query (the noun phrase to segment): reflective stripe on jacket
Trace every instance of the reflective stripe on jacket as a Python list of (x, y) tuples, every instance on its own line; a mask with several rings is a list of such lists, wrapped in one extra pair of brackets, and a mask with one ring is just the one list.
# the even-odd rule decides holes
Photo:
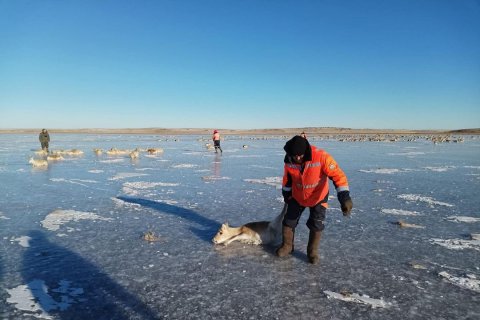
[(307, 207), (311, 207), (324, 200), (323, 206), (327, 208), (326, 199), (329, 192), (329, 188), (328, 177), (332, 180), (336, 189), (337, 193), (343, 191), (349, 190), (347, 178), (343, 172), (338, 166), (335, 160), (325, 151), (311, 146), (311, 160), (307, 161), (303, 163), (303, 173), (302, 170), (302, 165), (291, 162), (285, 162), (285, 171), (283, 179), (282, 189), (286, 191), (292, 191), (292, 196), (302, 206)]

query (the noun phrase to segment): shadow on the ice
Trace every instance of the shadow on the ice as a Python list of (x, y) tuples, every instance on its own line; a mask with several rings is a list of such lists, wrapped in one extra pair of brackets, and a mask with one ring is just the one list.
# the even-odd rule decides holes
[[(99, 268), (79, 255), (63, 247), (50, 242), (42, 232), (32, 231), (28, 234), (32, 239), (30, 246), (23, 257), (22, 277), (36, 299), (35, 300), (42, 309), (59, 319), (130, 319), (134, 318), (143, 319), (156, 319), (160, 317), (138, 298), (127, 290)], [(119, 259), (126, 258), (118, 255)], [(120, 259), (117, 263), (121, 263)]]
[(178, 216), (182, 218), (193, 222), (201, 226), (203, 229), (192, 227), (189, 229), (196, 234), (199, 238), (210, 243), (217, 232), (221, 225), (220, 223), (214, 220), (205, 217), (191, 210), (176, 206), (164, 203), (138, 198), (118, 197), (116, 198), (128, 203), (132, 203), (151, 208), (155, 210)]

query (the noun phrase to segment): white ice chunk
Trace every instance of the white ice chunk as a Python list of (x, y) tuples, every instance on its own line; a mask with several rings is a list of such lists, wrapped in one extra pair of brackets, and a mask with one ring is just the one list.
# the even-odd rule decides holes
[(444, 271), (439, 273), (440, 276), (449, 282), (463, 288), (467, 289), (480, 293), (480, 280), (473, 279), (469, 277), (456, 277)]
[(471, 223), (476, 222), (480, 222), (480, 218), (469, 217), (463, 216), (450, 216), (446, 219), (452, 222), (456, 222), (458, 223), (462, 222)]
[(453, 205), (447, 203), (435, 201), (430, 197), (426, 197), (418, 195), (412, 194), (402, 194), (397, 196), (399, 198), (404, 199), (408, 201), (419, 201), (428, 203), (432, 205), (439, 205), (443, 206), (452, 207)]
[(276, 187), (277, 189), (281, 189), (282, 187), (282, 177), (266, 177), (263, 179), (244, 179), (244, 181), (254, 183), (259, 183), (268, 185)]
[(139, 211), (141, 210), (141, 206), (140, 204), (127, 202), (123, 200), (116, 198), (112, 197), (111, 200), (114, 201), (115, 205), (118, 207), (127, 207), (132, 208), (137, 211)]
[(36, 279), (25, 285), (20, 285), (11, 289), (6, 289), (11, 298), (7, 298), (7, 302), (14, 304), (17, 309), (22, 311), (26, 311), (25, 316), (31, 316), (43, 319), (52, 319), (48, 312), (55, 309), (64, 310), (66, 309), (75, 301), (68, 296), (75, 297), (83, 292), (83, 288), (70, 288), (70, 281), (63, 280), (59, 282), (60, 287), (51, 291), (55, 292), (67, 294), (65, 295), (61, 295), (61, 302), (54, 300), (48, 293), (49, 288), (45, 284), (43, 280)]
[(423, 168), (431, 171), (439, 172), (443, 172), (448, 170), (456, 168), (453, 166), (445, 166), (443, 167), (425, 167)]
[(27, 236), (23, 236), (16, 238), (14, 237), (9, 241), (13, 242), (17, 242), (23, 247), (30, 247), (30, 242), (32, 239), (31, 237)]
[(146, 176), (149, 174), (139, 173), (119, 173), (114, 176), (115, 177), (108, 178), (108, 180), (118, 180), (133, 177)]
[(172, 183), (154, 182), (145, 182), (139, 181), (141, 182), (127, 182), (122, 185), (128, 188), (140, 189), (144, 189), (153, 188), (157, 186), (177, 186), (180, 184), (178, 183)]
[(41, 221), (42, 225), (49, 230), (55, 231), (59, 229), (61, 225), (66, 223), (70, 221), (78, 221), (82, 219), (99, 220), (105, 220), (103, 221), (114, 220), (110, 218), (105, 218), (90, 212), (83, 212), (71, 210), (57, 210), (47, 215), (43, 221)]
[(398, 209), (382, 209), (381, 212), (383, 213), (397, 215), (411, 216), (415, 216), (422, 215), (421, 213), (414, 211), (409, 211)]
[(179, 165), (174, 165), (171, 167), (176, 168), (191, 168), (198, 167), (198, 165), (194, 164), (177, 164)]
[(361, 172), (370, 173), (387, 174), (392, 174), (400, 172), (400, 170), (398, 169), (372, 169), (370, 170), (358, 170)]
[(105, 171), (103, 170), (91, 170), (86, 172), (93, 173), (102, 173)]
[(328, 298), (332, 298), (344, 301), (357, 303), (369, 305), (374, 309), (379, 308), (385, 308), (392, 304), (388, 303), (383, 300), (383, 298), (379, 299), (370, 298), (368, 295), (359, 295), (355, 293), (354, 293), (350, 295), (345, 295), (338, 293), (330, 291), (324, 291), (325, 294), (327, 294)]
[(445, 247), (449, 249), (459, 250), (466, 249), (472, 249), (480, 251), (480, 240), (476, 239), (469, 240), (457, 239), (437, 239), (433, 238), (428, 240), (433, 244), (436, 244)]
[(124, 159), (112, 159), (108, 160), (104, 160), (98, 161), (101, 163), (114, 163), (123, 162), (126, 160)]

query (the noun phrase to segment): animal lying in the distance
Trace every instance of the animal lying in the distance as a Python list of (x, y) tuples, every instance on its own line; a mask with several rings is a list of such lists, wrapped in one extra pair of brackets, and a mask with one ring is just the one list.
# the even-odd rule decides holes
[(283, 240), (282, 233), (282, 222), (287, 210), (287, 204), (284, 204), (284, 207), (281, 213), (272, 221), (265, 221), (251, 222), (239, 227), (230, 227), (227, 222), (221, 226), (218, 232), (212, 240), (216, 244), (222, 244), (227, 245), (234, 241), (240, 241), (243, 243), (259, 245), (260, 244), (276, 246), (280, 246)]
[(33, 157), (30, 157), (29, 162), (33, 164), (33, 166), (48, 166), (48, 162), (45, 160), (34, 160)]

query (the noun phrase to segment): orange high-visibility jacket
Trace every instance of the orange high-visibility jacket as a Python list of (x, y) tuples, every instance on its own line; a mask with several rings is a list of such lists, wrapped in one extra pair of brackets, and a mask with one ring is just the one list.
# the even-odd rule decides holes
[[(336, 189), (337, 193), (344, 191), (349, 191), (347, 177), (339, 167), (333, 157), (323, 150), (310, 145), (311, 151), (311, 159), (309, 156), (303, 164), (297, 164), (292, 161), (287, 160), (289, 156), (285, 156), (285, 170), (282, 187), (283, 191), (292, 191), (292, 196), (301, 206), (308, 207), (316, 206), (320, 201), (325, 208), (328, 207), (327, 203), (329, 190), (328, 177), (332, 180)], [(302, 170), (303, 165), (303, 174)]]

